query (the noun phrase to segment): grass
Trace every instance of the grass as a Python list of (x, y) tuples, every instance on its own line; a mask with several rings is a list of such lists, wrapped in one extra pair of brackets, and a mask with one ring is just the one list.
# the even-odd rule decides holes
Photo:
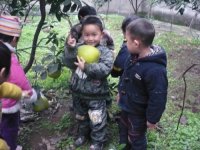
[[(180, 108), (173, 104), (178, 103), (180, 106), (182, 102), (181, 98), (183, 91), (179, 89), (183, 87), (183, 82), (180, 80), (178, 80), (178, 76), (181, 72), (177, 72), (177, 68), (182, 67), (181, 63), (183, 63), (185, 58), (181, 58), (184, 49), (190, 49), (192, 52), (199, 48), (200, 40), (194, 39), (190, 37), (186, 37), (180, 36), (176, 33), (169, 32), (160, 34), (158, 33), (155, 39), (154, 43), (160, 45), (165, 48), (168, 56), (168, 67), (169, 87), (169, 91), (167, 107), (165, 112), (160, 122), (161, 130), (159, 131), (148, 131), (148, 138), (149, 140), (148, 145), (148, 149), (153, 150), (196, 150), (200, 149), (199, 143), (200, 141), (200, 132), (197, 125), (200, 124), (200, 113), (192, 113), (190, 109), (186, 109), (184, 112), (184, 116), (186, 119), (186, 124), (181, 124), (178, 131), (176, 131), (177, 124), (180, 113)], [(68, 88), (68, 84), (70, 73), (68, 69), (63, 68), (61, 77), (55, 80), (48, 78), (45, 80), (41, 80), (35, 77), (34, 72), (30, 71), (27, 73), (28, 77), (33, 84), (37, 84), (41, 86), (45, 89), (51, 89)], [(117, 52), (119, 50), (123, 40), (123, 36), (120, 28), (123, 17), (116, 15), (109, 15), (107, 19), (105, 15), (101, 15), (107, 28), (110, 32), (113, 37), (115, 44), (115, 48)], [(38, 22), (38, 18), (34, 18), (32, 22), (24, 26), (22, 36), (19, 42), (18, 48), (31, 47), (31, 43), (32, 39), (36, 26)], [(197, 98), (192, 93), (199, 93), (200, 86), (198, 79), (199, 76), (192, 74), (188, 74), (189, 79), (188, 82), (188, 92), (187, 101)], [(110, 138), (108, 143), (106, 149), (113, 147), (118, 150), (119, 149), (118, 140), (118, 129), (116, 123), (109, 124)], [(51, 122), (44, 123), (42, 127), (54, 131), (62, 131), (63, 127), (68, 127), (70, 120), (68, 117), (64, 116), (57, 124), (52, 126)], [(56, 28), (52, 29), (59, 33), (59, 37), (64, 36), (69, 32), (69, 26), (66, 20), (62, 20), (62, 22), (53, 23)], [(73, 143), (73, 137), (68, 137), (68, 136), (61, 141), (57, 145), (59, 149), (63, 149), (67, 146)], [(37, 63), (39, 63), (44, 55), (49, 52), (49, 49), (43, 48), (37, 48), (36, 59)], [(23, 65), (28, 61), (28, 55), (24, 52), (20, 52), (20, 59)], [(115, 102), (110, 110), (115, 113), (119, 111), (119, 109)], [(179, 93), (179, 101), (174, 102), (171, 97)], [(40, 39), (46, 37), (49, 33), (41, 32)], [(47, 19), (50, 23), (56, 20), (49, 15)], [(72, 16), (71, 18), (73, 23), (77, 22), (76, 17)], [(119, 79), (114, 79), (110, 78), (111, 83), (115, 82), (117, 83)], [(170, 56), (175, 53), (176, 55), (181, 54), (180, 58)], [(87, 149), (88, 144), (87, 146), (80, 148), (83, 149)], [(42, 41), (42, 45), (46, 44)], [(29, 50), (26, 52), (30, 52), (30, 48)]]

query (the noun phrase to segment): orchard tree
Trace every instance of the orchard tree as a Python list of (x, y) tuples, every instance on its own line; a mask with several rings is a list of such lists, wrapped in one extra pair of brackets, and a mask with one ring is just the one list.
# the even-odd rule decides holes
[(160, 0), (160, 2), (164, 2), (163, 1), (172, 8), (175, 8), (182, 16), (184, 12), (186, 7), (189, 7), (193, 9), (191, 10), (195, 10), (198, 14), (200, 11), (200, 0)]
[[(34, 7), (36, 5), (38, 5), (40, 14), (39, 16), (40, 18), (39, 22), (35, 31), (32, 43), (31, 51), (29, 60), (27, 64), (24, 69), (27, 73), (34, 63), (36, 50), (41, 41), (38, 41), (40, 33), (42, 29), (46, 23), (45, 21), (46, 17), (46, 10), (45, 8), (47, 4), (51, 7), (50, 8), (49, 14), (54, 15), (55, 15), (59, 22), (60, 21), (62, 17), (69, 17), (68, 12), (73, 12), (76, 10), (80, 9), (82, 6), (82, 4), (80, 0), (4, 0), (6, 1), (1, 1), (0, 5), (1, 9), (1, 13), (5, 12), (11, 14), (11, 15), (15, 15), (23, 17), (25, 19), (22, 21), (26, 22), (27, 17), (29, 16), (31, 11)], [(54, 45), (51, 49), (55, 50), (55, 45), (59, 46), (58, 45), (58, 41), (57, 37), (55, 32), (55, 34), (52, 34), (47, 37), (48, 39), (47, 43), (52, 42)], [(38, 68), (35, 70), (41, 69), (39, 70), (43, 70), (43, 68), (39, 67), (35, 67)], [(57, 64), (54, 65), (57, 66)]]

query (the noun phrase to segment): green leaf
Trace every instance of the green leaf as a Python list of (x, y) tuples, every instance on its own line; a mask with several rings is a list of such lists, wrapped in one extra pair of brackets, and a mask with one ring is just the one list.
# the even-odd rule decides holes
[(26, 4), (26, 0), (20, 0), (22, 8), (23, 7), (25, 7), (27, 3)]
[(58, 45), (58, 40), (59, 39), (55, 38), (52, 43), (54, 43), (57, 47)]
[(80, 0), (72, 0), (74, 3), (80, 7), (82, 7), (82, 4)]
[(19, 11), (20, 16), (24, 16), (24, 13), (21, 11)]
[(38, 73), (43, 71), (44, 70), (45, 70), (44, 66), (40, 65), (36, 65), (32, 67), (32, 70)]
[(76, 10), (77, 6), (78, 5), (74, 3), (72, 6), (70, 11), (73, 12)]
[(66, 6), (70, 4), (71, 6), (71, 0), (65, 0), (64, 2), (64, 6)]
[(56, 50), (56, 47), (54, 45), (49, 49), (53, 52), (57, 51)]
[(56, 13), (56, 17), (59, 22), (61, 21), (61, 17), (62, 15), (58, 13)]
[(19, 10), (18, 9), (14, 9), (10, 14), (12, 15), (16, 15), (17, 14)]
[(53, 60), (55, 56), (51, 54), (46, 55), (48, 56), (43, 57), (41, 61), (43, 64), (47, 61), (49, 61)]
[(47, 73), (48, 72), (44, 71), (40, 74), (41, 79), (44, 80), (47, 78)]
[(70, 10), (71, 6), (71, 1), (69, 4), (64, 6), (63, 8), (63, 12), (68, 12)]

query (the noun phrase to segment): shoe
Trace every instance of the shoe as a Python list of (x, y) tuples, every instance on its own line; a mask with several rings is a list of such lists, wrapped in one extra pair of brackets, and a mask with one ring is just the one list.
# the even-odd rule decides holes
[(85, 136), (82, 136), (78, 137), (75, 141), (74, 145), (77, 147), (79, 147), (85, 144), (87, 140), (86, 140)]
[(89, 150), (103, 150), (103, 144), (101, 143), (96, 143), (91, 145)]

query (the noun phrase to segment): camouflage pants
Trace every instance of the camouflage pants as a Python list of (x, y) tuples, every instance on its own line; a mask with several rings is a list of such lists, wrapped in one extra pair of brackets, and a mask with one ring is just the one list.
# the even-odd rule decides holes
[(106, 141), (106, 126), (107, 122), (106, 105), (106, 100), (89, 100), (78, 98), (80, 97), (73, 96), (73, 105), (76, 116), (76, 120), (77, 119), (79, 124), (78, 133), (79, 136), (85, 136), (86, 138), (90, 135), (92, 142), (97, 143), (101, 143)]

